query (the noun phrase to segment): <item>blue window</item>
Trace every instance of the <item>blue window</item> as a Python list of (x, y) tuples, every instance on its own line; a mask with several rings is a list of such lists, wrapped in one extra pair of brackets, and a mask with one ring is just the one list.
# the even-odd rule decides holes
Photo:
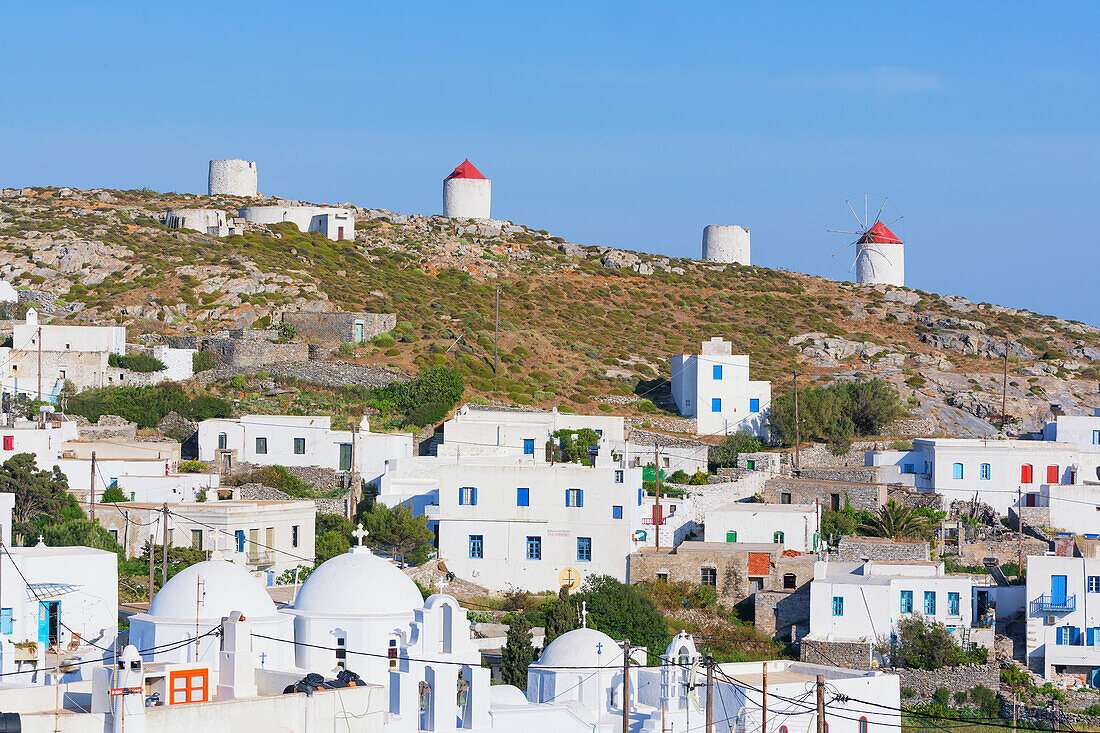
[(583, 489), (570, 488), (565, 491), (565, 505), (568, 507), (574, 507), (576, 508), (583, 507), (584, 503), (584, 494)]
[(477, 487), (460, 487), (458, 501), (459, 505), (466, 505), (471, 506), (477, 504)]
[(1091, 593), (1100, 593), (1100, 576), (1087, 576), (1087, 591)]
[(613, 519), (623, 519), (623, 507), (620, 505), (612, 505), (612, 515)]
[(523, 455), (534, 455), (535, 449), (535, 440), (532, 438), (523, 438)]
[(234, 534), (236, 549), (237, 553), (243, 553), (245, 550), (245, 534), (244, 530), (236, 530)]
[(964, 478), (964, 467), (962, 463), (957, 462), (953, 464), (952, 469), (952, 473), (953, 479), (960, 480)]
[(1100, 430), (1093, 430), (1092, 432), (1091, 441), (1093, 445), (1100, 445)]
[(960, 616), (960, 594), (957, 592), (948, 592), (948, 599), (947, 603), (948, 607), (948, 615), (953, 616)]
[(832, 615), (835, 617), (842, 617), (844, 614), (844, 598), (840, 596), (834, 596), (832, 599)]
[(640, 506), (644, 503), (644, 489), (639, 488), (637, 491), (637, 505)]
[(722, 380), (723, 376), (723, 368), (721, 364), (716, 364), (712, 366), (712, 376), (714, 380)]
[(991, 465), (988, 463), (981, 463), (980, 466), (979, 476), (980, 480), (985, 480), (987, 481), (991, 479)]
[(1093, 646), (1100, 645), (1100, 627), (1087, 627), (1087, 646)]
[(936, 591), (924, 591), (924, 614), (927, 616), (934, 616), (936, 613)]
[(2, 608), (0, 611), (0, 634), (9, 635), (13, 633), (13, 608)]
[(483, 559), (483, 535), (469, 535), (469, 559)]
[(537, 536), (528, 536), (526, 539), (526, 560), (541, 560), (542, 556), (542, 544), (541, 537)]
[(757, 398), (751, 398), (749, 401), (749, 413), (756, 413), (760, 412), (760, 400)]
[(722, 402), (721, 398), (711, 398), (711, 411), (714, 413), (720, 413), (722, 410)]
[(583, 562), (591, 561), (592, 557), (592, 541), (590, 537), (577, 537), (577, 560)]
[(913, 591), (909, 590), (902, 590), (900, 593), (900, 613), (913, 613)]
[(516, 505), (522, 507), (529, 506), (529, 488), (525, 487), (517, 487), (516, 492)]
[(1081, 645), (1081, 638), (1080, 629), (1073, 626), (1062, 626), (1057, 629), (1056, 645)]
[(915, 467), (913, 463), (903, 463), (901, 471), (904, 474), (915, 474)]

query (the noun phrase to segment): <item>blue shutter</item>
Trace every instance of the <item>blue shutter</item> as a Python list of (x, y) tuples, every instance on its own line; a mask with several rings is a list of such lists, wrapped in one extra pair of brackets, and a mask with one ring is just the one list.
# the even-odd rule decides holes
[(749, 411), (752, 413), (756, 413), (760, 411), (760, 400), (757, 398), (751, 398), (749, 402)]
[(13, 608), (4, 608), (0, 610), (0, 634), (9, 635), (13, 633), (13, 627), (12, 618)]
[(477, 487), (473, 487), (471, 492), (472, 496), (472, 505), (477, 505), (478, 501), (477, 500), (477, 491), (478, 493)]
[(584, 507), (584, 489), (577, 489), (577, 507)]
[(1095, 646), (1095, 635), (1096, 627), (1088, 627), (1086, 635), (1086, 641), (1088, 646)]
[(722, 410), (722, 402), (721, 398), (711, 398), (711, 411), (714, 413), (720, 413)]
[(714, 380), (721, 380), (723, 377), (723, 369), (721, 364), (717, 364), (712, 366), (712, 376)]

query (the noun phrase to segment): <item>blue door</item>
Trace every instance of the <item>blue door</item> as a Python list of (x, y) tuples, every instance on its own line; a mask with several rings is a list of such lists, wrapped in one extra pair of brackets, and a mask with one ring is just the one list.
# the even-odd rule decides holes
[(1090, 685), (1094, 688), (1100, 688), (1100, 667), (1096, 668), (1092, 668), (1090, 675)]
[(59, 639), (59, 631), (60, 601), (40, 601), (38, 619), (38, 641), (46, 647), (57, 643)]
[(1063, 575), (1051, 575), (1051, 589), (1050, 593), (1052, 605), (1064, 605), (1066, 601), (1067, 583), (1067, 576)]

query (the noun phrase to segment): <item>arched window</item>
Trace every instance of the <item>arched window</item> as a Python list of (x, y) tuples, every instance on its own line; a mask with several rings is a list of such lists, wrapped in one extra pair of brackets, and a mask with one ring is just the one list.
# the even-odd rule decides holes
[(218, 434), (218, 449), (223, 450), (227, 449), (227, 442), (228, 444), (227, 435), (224, 431)]
[(788, 729), (787, 726), (783, 725), (779, 727), (779, 733), (788, 733)]
[(952, 475), (954, 480), (960, 480), (964, 478), (964, 466), (961, 462), (953, 463), (952, 470)]
[(1033, 483), (1033, 468), (1031, 464), (1023, 464), (1021, 467), (1020, 482), (1024, 484), (1029, 484)]
[(868, 733), (869, 729), (869, 722), (867, 718), (861, 715), (858, 722), (858, 733)]
[(780, 531), (775, 531), (773, 534), (773, 542), (777, 544), (784, 544), (785, 538), (784, 532)]
[(987, 463), (981, 463), (980, 466), (980, 474), (979, 478), (982, 480), (991, 480), (991, 464)]

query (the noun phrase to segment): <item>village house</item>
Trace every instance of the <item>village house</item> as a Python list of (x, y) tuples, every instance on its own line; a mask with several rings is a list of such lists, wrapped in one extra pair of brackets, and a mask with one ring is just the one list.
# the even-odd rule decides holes
[(800, 553), (816, 552), (820, 541), (820, 508), (813, 504), (767, 504), (752, 502), (731, 502), (706, 512), (704, 523), (704, 541), (708, 543), (728, 542), (765, 543), (769, 542)]
[(749, 379), (749, 355), (733, 355), (731, 343), (719, 337), (713, 337), (708, 341), (702, 342), (702, 354), (676, 354), (671, 359), (671, 391), (680, 415), (696, 418), (696, 434), (713, 435), (746, 432), (762, 437), (767, 435), (766, 417), (771, 401), (771, 383), (766, 381), (753, 381)]
[(856, 510), (877, 511), (887, 502), (889, 488), (884, 484), (785, 476), (774, 476), (765, 481), (762, 493), (764, 501), (770, 504), (818, 504), (823, 510), (840, 511), (849, 506)]

